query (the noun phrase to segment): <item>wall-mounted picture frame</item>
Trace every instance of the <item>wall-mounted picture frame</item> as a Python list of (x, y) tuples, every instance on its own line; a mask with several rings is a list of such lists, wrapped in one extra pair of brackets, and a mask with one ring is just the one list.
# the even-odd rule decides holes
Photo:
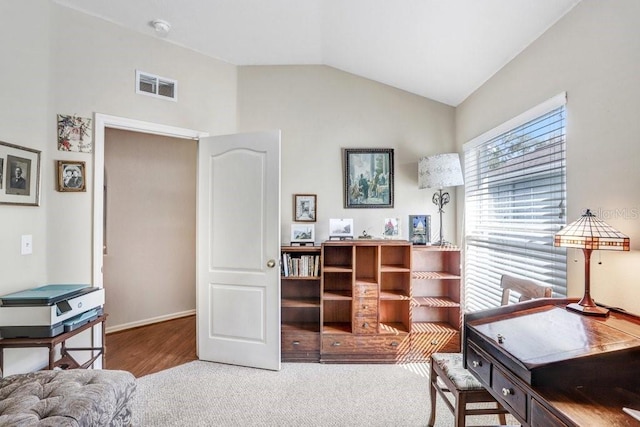
[(86, 184), (85, 161), (69, 161), (59, 160), (57, 163), (57, 191), (64, 192), (86, 192)]
[(408, 232), (409, 240), (415, 245), (426, 245), (430, 244), (431, 222), (431, 216), (423, 214), (421, 215), (410, 215), (409, 218), (409, 234)]
[(349, 218), (350, 219), (329, 219), (329, 234), (330, 238), (347, 239), (353, 238), (354, 234), (353, 219)]
[(313, 244), (315, 240), (315, 224), (291, 224), (291, 243), (294, 244), (310, 243)]
[(40, 198), (40, 167), (41, 151), (28, 148), (0, 141), (0, 204), (34, 206), (39, 206)]
[(400, 222), (398, 218), (385, 218), (384, 223), (383, 235), (385, 239), (398, 239), (400, 235), (400, 228), (399, 224)]
[(57, 114), (58, 151), (63, 151), (91, 153), (93, 144), (91, 129), (91, 118), (85, 118), (72, 115)]
[(344, 163), (344, 208), (394, 208), (394, 149), (343, 149)]
[(293, 204), (294, 221), (301, 222), (316, 222), (317, 202), (317, 196), (312, 194), (294, 194), (293, 198), (294, 198)]

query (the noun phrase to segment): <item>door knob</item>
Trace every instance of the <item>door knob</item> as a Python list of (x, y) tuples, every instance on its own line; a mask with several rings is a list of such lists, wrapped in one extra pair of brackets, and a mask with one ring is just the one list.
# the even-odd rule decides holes
[(274, 268), (276, 264), (275, 260), (271, 259), (267, 262), (267, 267), (270, 268)]

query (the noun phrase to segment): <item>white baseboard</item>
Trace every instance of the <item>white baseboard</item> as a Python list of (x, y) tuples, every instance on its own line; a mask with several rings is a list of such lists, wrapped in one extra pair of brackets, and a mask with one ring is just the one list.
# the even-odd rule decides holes
[(156, 317), (114, 326), (106, 327), (105, 331), (107, 334), (124, 330), (148, 325), (165, 321), (170, 320), (176, 319), (197, 314), (196, 313), (196, 309), (184, 311)]

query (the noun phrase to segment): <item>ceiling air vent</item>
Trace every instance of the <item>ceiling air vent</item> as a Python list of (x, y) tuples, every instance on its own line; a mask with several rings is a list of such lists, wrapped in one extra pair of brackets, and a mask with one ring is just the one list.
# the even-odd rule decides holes
[(136, 93), (141, 94), (148, 95), (168, 100), (177, 101), (177, 81), (169, 78), (162, 77), (149, 73), (137, 70), (136, 71)]

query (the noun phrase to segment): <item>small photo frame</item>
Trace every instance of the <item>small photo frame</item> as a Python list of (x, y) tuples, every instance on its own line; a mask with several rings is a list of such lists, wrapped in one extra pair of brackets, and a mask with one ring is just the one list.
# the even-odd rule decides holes
[(344, 149), (344, 208), (394, 208), (394, 149)]
[(3, 142), (0, 142), (0, 204), (17, 205), (39, 206), (40, 190), (40, 161), (41, 153), (40, 151)]
[(316, 222), (317, 202), (317, 196), (312, 194), (294, 194), (294, 205), (293, 209), (294, 215), (294, 221), (301, 222)]
[(65, 161), (59, 160), (57, 163), (58, 167), (57, 191), (64, 192), (86, 192), (86, 184), (85, 161)]
[(431, 215), (409, 215), (409, 240), (415, 245), (426, 245), (430, 244), (431, 222)]
[(291, 224), (291, 243), (309, 243), (313, 244), (315, 240), (315, 224)]
[(354, 233), (353, 230), (353, 219), (329, 219), (329, 232), (330, 238), (340, 238), (342, 239), (347, 238), (353, 238)]
[(385, 218), (384, 223), (384, 228), (383, 235), (385, 239), (398, 239), (400, 234), (399, 229), (399, 218)]

